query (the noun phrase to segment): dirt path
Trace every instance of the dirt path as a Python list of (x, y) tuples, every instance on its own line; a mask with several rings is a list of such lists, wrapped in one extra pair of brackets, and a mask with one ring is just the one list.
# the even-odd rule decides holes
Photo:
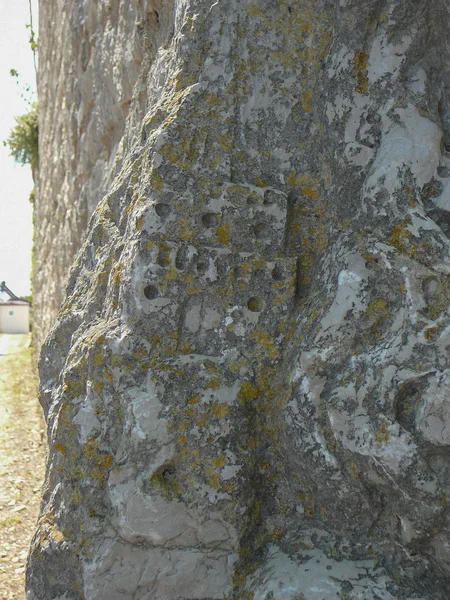
[(44, 474), (45, 446), (43, 442), (43, 423), (39, 406), (36, 397), (36, 380), (33, 368), (33, 350), (29, 347), (30, 335), (10, 335), (0, 334), (0, 600), (25, 600), (24, 582), (25, 566), (30, 541), (36, 522), (40, 499), (40, 489)]

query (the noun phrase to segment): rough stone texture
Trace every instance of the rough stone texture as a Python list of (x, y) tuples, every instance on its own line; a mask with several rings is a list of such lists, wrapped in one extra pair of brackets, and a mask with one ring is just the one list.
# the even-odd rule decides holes
[[(441, 600), (450, 597), (449, 465), (450, 226), (449, 13), (447, 0), (382, 0), (375, 2), (344, 0), (178, 0), (164, 3), (171, 40), (165, 40), (139, 75), (145, 83), (146, 113), (141, 123), (142, 87), (133, 97), (113, 181), (104, 175), (106, 195), (97, 208), (70, 278), (59, 318), (43, 348), (40, 367), (41, 400), (47, 415), (50, 449), (42, 509), (28, 564), (28, 600), (178, 600), (182, 599)], [(102, 3), (79, 3), (79, 24), (93, 6), (100, 10)]]
[[(40, 160), (34, 218), (35, 226), (35, 240), (33, 285), (34, 297), (34, 337), (39, 348), (54, 321), (63, 298), (69, 270), (81, 246), (89, 218), (109, 187), (115, 171), (121, 166), (125, 121), (129, 116), (128, 135), (145, 115), (146, 79), (158, 47), (171, 37), (173, 30), (173, 10), (162, 0), (132, 0), (128, 2), (83, 0), (67, 2), (60, 0), (46, 0), (40, 3), (39, 62)], [(133, 115), (128, 112), (134, 90)]]

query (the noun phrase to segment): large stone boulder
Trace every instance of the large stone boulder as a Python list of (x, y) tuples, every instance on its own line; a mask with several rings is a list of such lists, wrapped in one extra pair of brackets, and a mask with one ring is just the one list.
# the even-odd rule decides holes
[[(27, 571), (28, 600), (241, 600), (393, 600), (444, 600), (450, 596), (449, 476), (450, 472), (450, 318), (450, 232), (449, 9), (447, 0), (366, 2), (359, 0), (163, 0), (129, 3), (149, 12), (142, 35), (153, 39), (142, 62), (105, 196), (95, 211), (70, 277), (58, 319), (43, 347), (40, 364), (41, 398), (48, 424), (49, 456), (40, 517)], [(79, 23), (99, 10), (115, 10), (120, 3), (79, 2)], [(56, 2), (64, 19), (70, 3)], [(98, 62), (114, 74), (115, 65)]]

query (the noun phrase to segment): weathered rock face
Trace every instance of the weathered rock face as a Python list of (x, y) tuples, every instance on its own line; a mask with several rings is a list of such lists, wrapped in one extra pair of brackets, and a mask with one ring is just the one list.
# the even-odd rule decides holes
[[(160, 0), (120, 2), (87, 0), (67, 3), (59, 0), (47, 0), (40, 5), (39, 91), (40, 105), (40, 166), (35, 215), (34, 321), (36, 343), (40, 346), (53, 323), (61, 303), (70, 268), (81, 246), (89, 218), (109, 187), (115, 172), (122, 164), (124, 123), (129, 119), (128, 136), (145, 115), (146, 79), (158, 47), (169, 39), (173, 32), (173, 10)], [(133, 115), (128, 113), (134, 89)]]
[[(170, 42), (161, 35), (145, 72), (147, 106), (141, 124), (142, 97), (135, 91), (113, 180), (103, 177), (106, 195), (97, 208), (68, 284), (66, 299), (41, 356), (41, 399), (47, 415), (50, 449), (41, 514), (28, 565), (28, 600), (187, 599), (445, 599), (450, 593), (450, 535), (448, 517), (450, 434), (449, 384), (450, 162), (448, 3), (396, 0), (377, 2), (314, 0), (244, 1), (181, 0), (164, 3)], [(148, 5), (140, 10), (156, 10), (155, 35), (163, 8)], [(86, 16), (94, 6), (88, 2), (78, 8)]]

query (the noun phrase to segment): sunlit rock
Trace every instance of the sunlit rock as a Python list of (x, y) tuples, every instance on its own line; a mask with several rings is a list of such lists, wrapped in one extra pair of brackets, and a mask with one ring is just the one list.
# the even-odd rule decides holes
[[(63, 254), (65, 228), (80, 196), (94, 212), (70, 276), (58, 318), (43, 347), (40, 364), (41, 399), (48, 421), (49, 457), (40, 518), (31, 549), (27, 576), (28, 600), (178, 600), (182, 599), (311, 600), (445, 600), (450, 594), (450, 535), (448, 519), (450, 419), (449, 401), (449, 147), (448, 3), (397, 0), (381, 3), (341, 0), (256, 0), (95, 3), (88, 0), (74, 8), (60, 1), (43, 8), (40, 67), (46, 102), (44, 112), (68, 126), (72, 114), (83, 114), (83, 94), (92, 93), (92, 115), (102, 113), (94, 129), (74, 127), (73, 137), (56, 136), (57, 121), (43, 120), (40, 207), (49, 211), (55, 186), (67, 189), (65, 218), (48, 217), (55, 228), (48, 265)], [(49, 148), (58, 138), (61, 155), (83, 158), (85, 176), (78, 178)], [(110, 153), (94, 150), (107, 114), (111, 120)], [(84, 51), (89, 84), (75, 68)], [(139, 33), (139, 61), (126, 52)], [(121, 110), (121, 85), (128, 86), (126, 115)], [(58, 70), (62, 54), (75, 70)]]

